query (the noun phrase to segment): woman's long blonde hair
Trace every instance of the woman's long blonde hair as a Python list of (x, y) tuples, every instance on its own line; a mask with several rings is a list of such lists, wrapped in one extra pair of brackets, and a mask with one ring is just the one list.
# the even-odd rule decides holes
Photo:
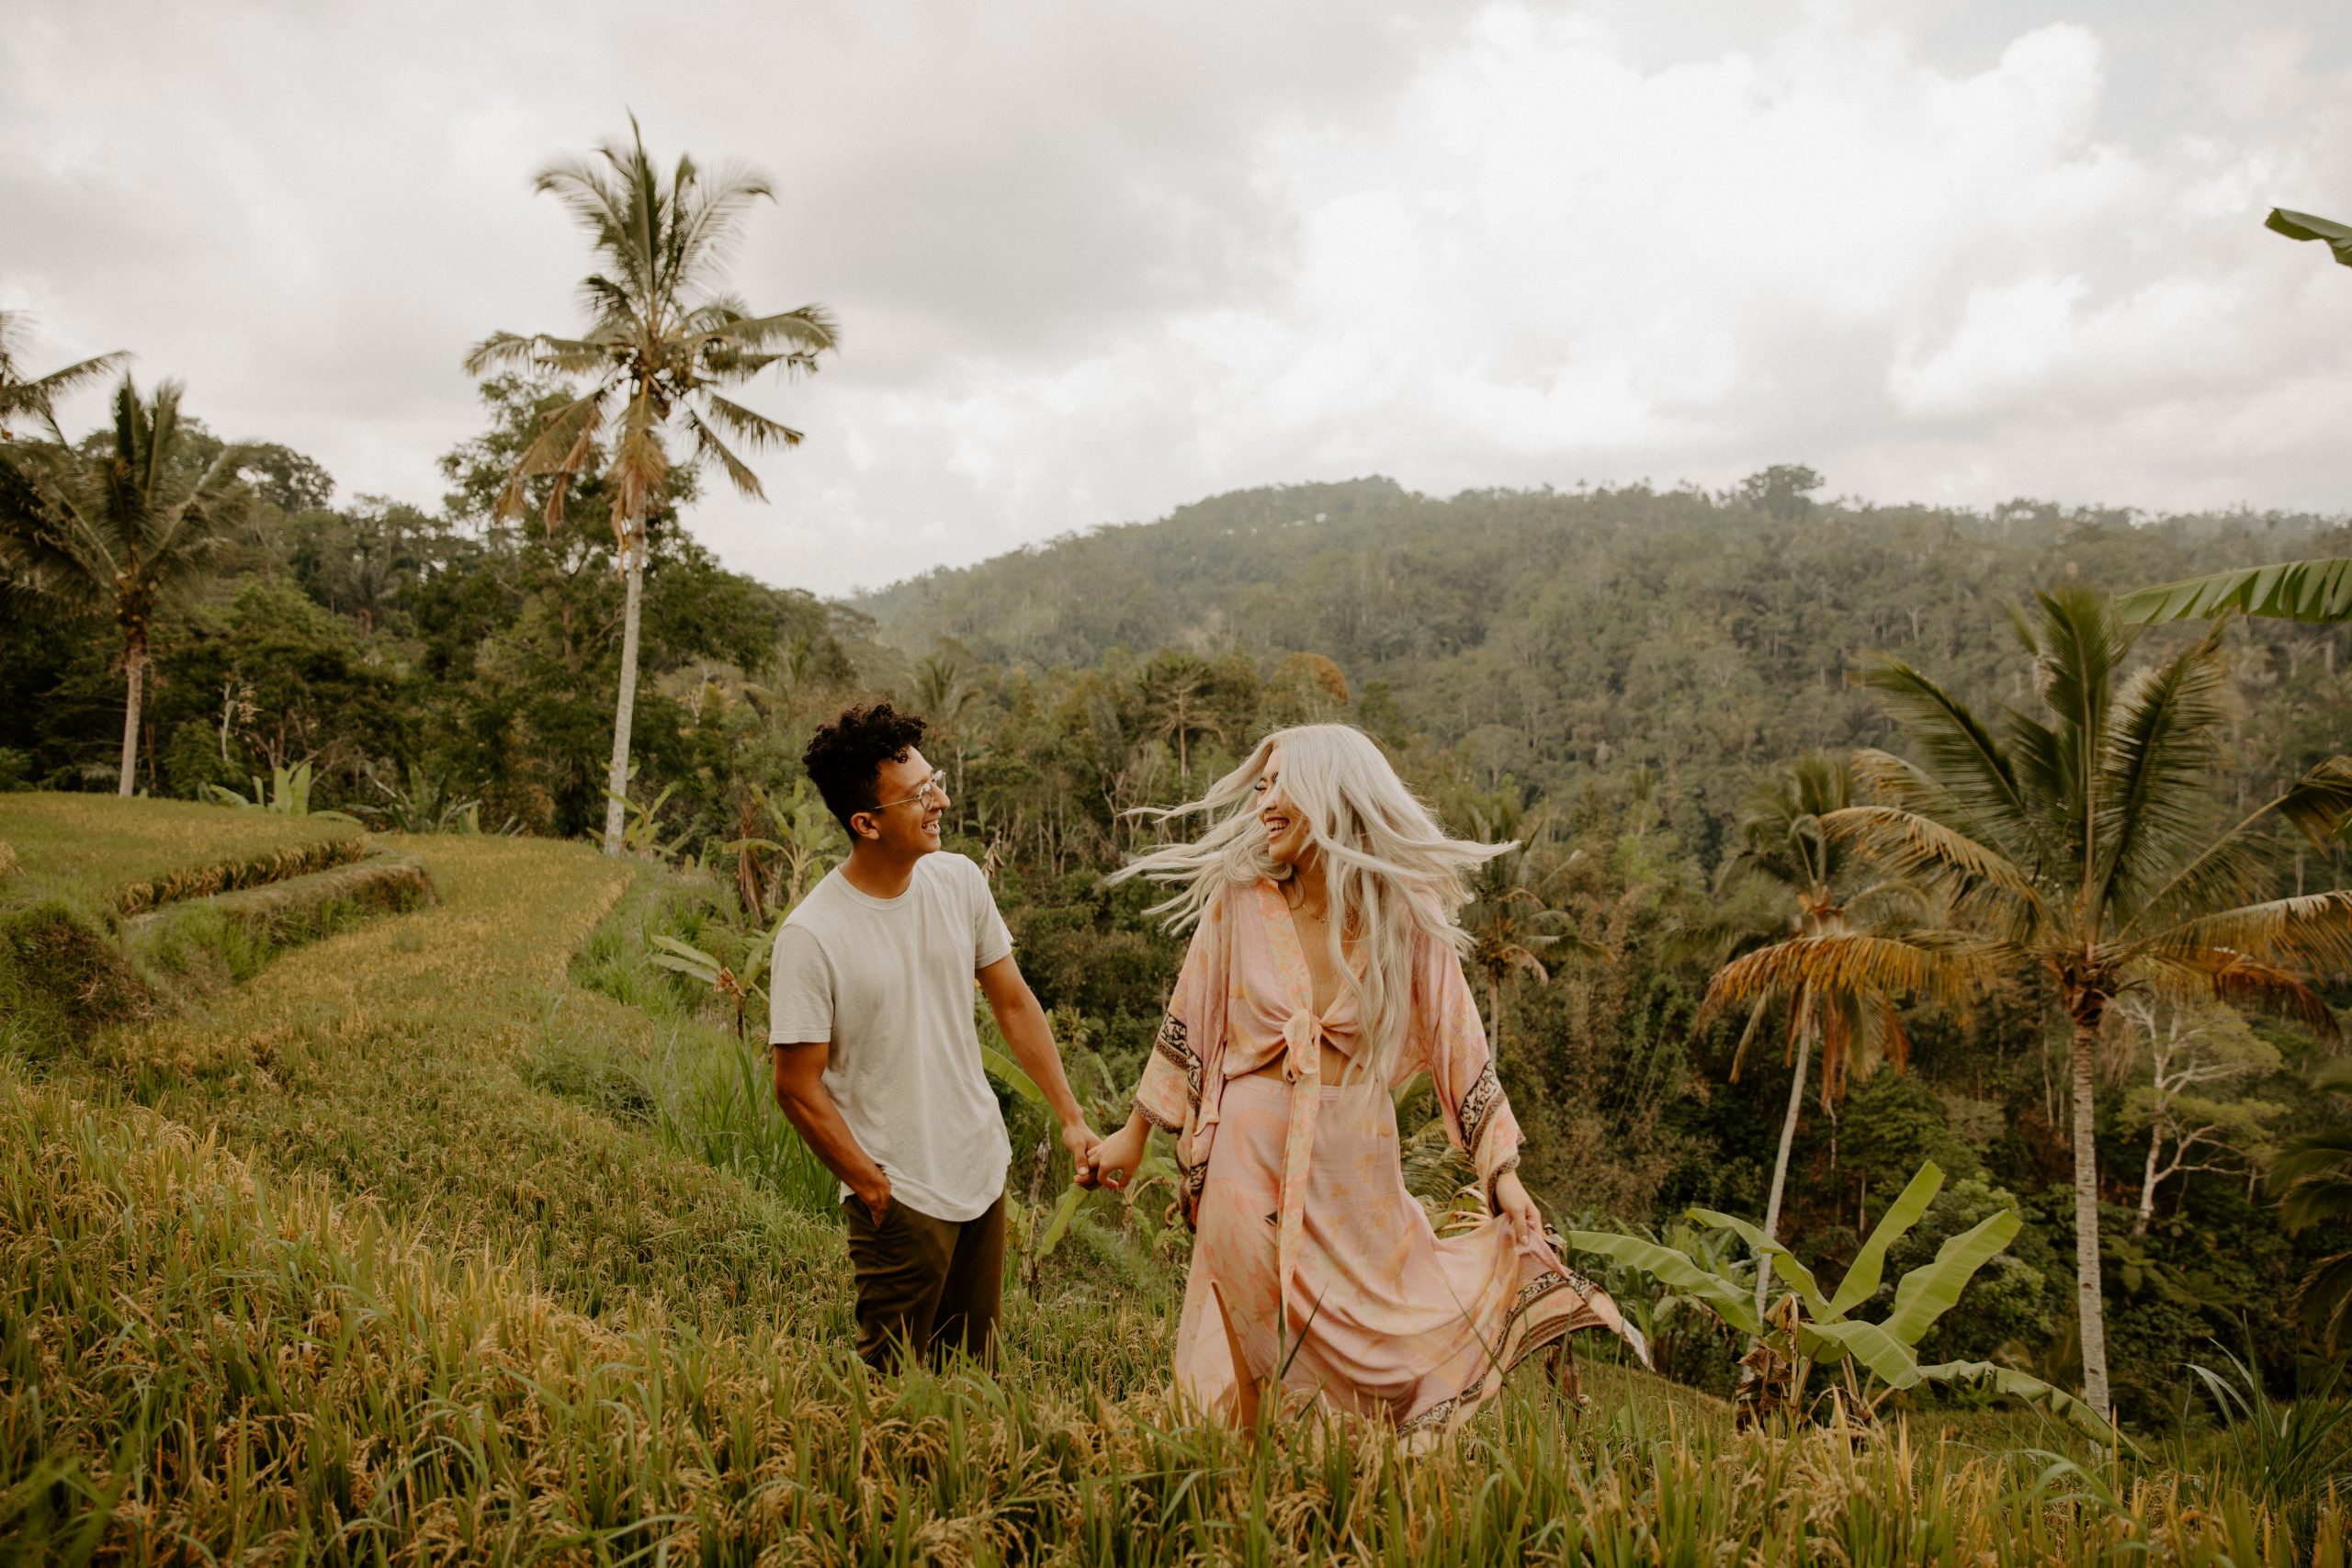
[[(1139, 813), (1161, 821), (1202, 815), (1210, 824), (1198, 839), (1143, 853), (1106, 879), (1113, 883), (1139, 876), (1173, 886), (1175, 895), (1151, 909), (1177, 931), (1193, 925), (1220, 890), (1290, 874), (1272, 860), (1253, 790), (1276, 748), (1281, 751), (1280, 794), (1305, 824), (1322, 861), (1331, 918), (1328, 921), (1330, 962), (1354, 996), (1368, 1052), (1358, 1066), (1378, 1082), (1387, 1083), (1408, 1028), (1416, 935), (1424, 934), (1463, 952), (1471, 941), (1454, 917), (1472, 896), (1467, 878), (1476, 867), (1513, 847), (1450, 839), (1367, 735), (1346, 724), (1318, 724), (1282, 729), (1265, 737), (1244, 761), (1192, 803)], [(1363, 963), (1360, 975), (1347, 960), (1345, 934), (1353, 932)]]

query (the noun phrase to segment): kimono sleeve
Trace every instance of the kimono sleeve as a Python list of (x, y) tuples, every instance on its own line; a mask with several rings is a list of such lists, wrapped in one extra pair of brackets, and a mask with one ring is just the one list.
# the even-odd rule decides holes
[(1201, 1101), (1204, 1065), (1222, 1040), (1225, 1024), (1229, 925), (1226, 898), (1214, 897), (1196, 926), (1135, 1097), (1136, 1109), (1152, 1123), (1180, 1135)]
[(1405, 1068), (1427, 1067), (1451, 1143), (1470, 1156), (1492, 1210), (1496, 1180), (1519, 1166), (1521, 1132), (1500, 1084), (1474, 997), (1457, 955), (1448, 943), (1423, 937), (1415, 976), (1415, 1049)]

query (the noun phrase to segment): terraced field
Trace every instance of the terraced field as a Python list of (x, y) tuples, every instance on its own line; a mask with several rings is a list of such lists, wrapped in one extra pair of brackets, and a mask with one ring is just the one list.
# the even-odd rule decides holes
[(2047, 1431), (2040, 1455), (1900, 1429), (1872, 1442), (1734, 1436), (1717, 1404), (1640, 1375), (1591, 1368), (1585, 1412), (1532, 1383), (1448, 1450), (1408, 1459), (1380, 1436), (1294, 1414), (1251, 1440), (1189, 1424), (1165, 1395), (1169, 1296), (1075, 1261), (1015, 1292), (1000, 1373), (870, 1380), (847, 1354), (847, 1261), (822, 1197), (745, 1174), (630, 1099), (579, 1091), (550, 1062), (623, 1063), (657, 1109), (667, 1075), (739, 1049), (725, 1032), (580, 985), (576, 953), (615, 945), (666, 875), (564, 843), (448, 837), (368, 845), (404, 859), (432, 895), (368, 906), (292, 944), (263, 939), (241, 975), (194, 926), (177, 978), (111, 895), (196, 867), (310, 853), (316, 831), (216, 811), (222, 831), (168, 806), (0, 798), (0, 833), (17, 852), (0, 905), (15, 933), (68, 921), (135, 1001), (57, 1007), (0, 1061), (0, 1531), (21, 1556), (105, 1561), (1311, 1562), (1804, 1562), (2341, 1561), (2346, 1515), (2334, 1499), (2280, 1499), (2154, 1457), (2101, 1463)]

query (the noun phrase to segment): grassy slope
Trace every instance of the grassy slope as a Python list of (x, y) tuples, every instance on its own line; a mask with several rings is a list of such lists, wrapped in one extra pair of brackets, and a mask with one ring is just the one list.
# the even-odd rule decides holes
[(95, 1095), (121, 1083), (170, 1120), (211, 1131), (274, 1172), (322, 1174), (338, 1193), (426, 1219), (442, 1246), (523, 1260), (537, 1282), (594, 1314), (655, 1299), (697, 1323), (749, 1326), (842, 1317), (838, 1245), (823, 1228), (662, 1145), (654, 1137), (528, 1087), (515, 1069), (519, 1056), (552, 1026), (627, 1041), (650, 1029), (643, 1015), (569, 984), (568, 959), (634, 874), (579, 846), (512, 839), (435, 838), (404, 845), (424, 861), (442, 897), (439, 906), (380, 920), (290, 954), (200, 1013), (102, 1033), (74, 1063), (81, 1089)]
[(661, 1540), (725, 1561), (779, 1547), (787, 1561), (1326, 1559), (1394, 1562), (1826, 1553), (1864, 1562), (1974, 1554), (1997, 1562), (2084, 1558), (2122, 1540), (2145, 1540), (2157, 1561), (2228, 1539), (2233, 1517), (2175, 1479), (2104, 1502), (2036, 1489), (2034, 1460), (1734, 1438), (1711, 1404), (1605, 1368), (1589, 1373), (1596, 1411), (1580, 1422), (1539, 1386), (1524, 1386), (1452, 1451), (1401, 1466), (1385, 1441), (1306, 1432), (1253, 1448), (1177, 1422), (1164, 1393), (1167, 1324), (1159, 1311), (1078, 1288), (1013, 1308), (1002, 1377), (868, 1385), (845, 1367), (846, 1271), (836, 1226), (677, 1153), (647, 1131), (536, 1089), (518, 1068), (552, 1029), (589, 1032), (652, 1053), (649, 1015), (571, 984), (566, 961), (638, 874), (572, 845), (444, 838), (415, 842), (443, 900), (289, 954), (197, 1017), (115, 1028), (51, 1063), (46, 1084), (0, 1081), (0, 1535), (30, 1542), (93, 1522), (107, 1548), (131, 1559), (184, 1554), (183, 1540), (263, 1557), (615, 1555)]
[(0, 795), (0, 840), (14, 847), (17, 870), (0, 887), (0, 897), (14, 904), (55, 897), (78, 904), (121, 908), (117, 897), (128, 889), (165, 883), (173, 874), (200, 868), (258, 865), (284, 857), (317, 857), (317, 866), (331, 863), (319, 854), (328, 845), (363, 846), (367, 837), (351, 824), (177, 801), (142, 800), (128, 804), (111, 796), (34, 793)]

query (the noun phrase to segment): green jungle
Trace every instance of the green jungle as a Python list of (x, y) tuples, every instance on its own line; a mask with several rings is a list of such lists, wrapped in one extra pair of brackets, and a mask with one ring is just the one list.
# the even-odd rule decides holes
[[(1735, 487), (1413, 493), (1383, 478), (1243, 491), (836, 602), (729, 572), (691, 534), (700, 485), (748, 476), (707, 425), (671, 461), (605, 405), (596, 344), (500, 335), (477, 349), (481, 427), (446, 456), (437, 506), (348, 497), (303, 453), (217, 437), (174, 384), (119, 381), (106, 427), (69, 437), (17, 323), (0, 329), (0, 1550), (12, 1561), (1029, 1562), (2346, 1562), (2352, 1529), (2352, 1097), (2336, 1017), (2352, 1000), (2352, 649), (2329, 618), (2132, 615), (2112, 596), (2267, 561), (2352, 556), (2340, 519), (2241, 513), (2152, 518), (2020, 501), (1986, 513), (1842, 502), (1795, 463)], [(1014, 1150), (1005, 1346), (998, 1367), (869, 1377), (851, 1355), (848, 1275), (832, 1181), (770, 1101), (763, 979), (775, 922), (846, 848), (797, 761), (817, 724), (878, 696), (921, 714), (951, 792), (949, 847), (984, 867), (1097, 1129), (1122, 1122), (1182, 949), (1108, 874), (1162, 830), (1136, 811), (1193, 798), (1277, 726), (1339, 719), (1373, 734), (1455, 834), (1519, 846), (1482, 874), (1468, 966), (1529, 1145), (1523, 1174), (1568, 1251), (1645, 1333), (1655, 1367), (1588, 1343), (1566, 1388), (1531, 1365), (1470, 1428), (1430, 1450), (1295, 1404), (1237, 1434), (1192, 1418), (1168, 1387), (1188, 1240), (1165, 1179), (1081, 1193), (1033, 1083), (990, 1052)], [(815, 369), (832, 328), (820, 310), (754, 318), (727, 304), (699, 318), (715, 378)], [(1399, 1085), (1409, 1184), (1442, 1227), (1482, 1209), (1422, 1086)], [(723, 399), (722, 434), (797, 440)]]

